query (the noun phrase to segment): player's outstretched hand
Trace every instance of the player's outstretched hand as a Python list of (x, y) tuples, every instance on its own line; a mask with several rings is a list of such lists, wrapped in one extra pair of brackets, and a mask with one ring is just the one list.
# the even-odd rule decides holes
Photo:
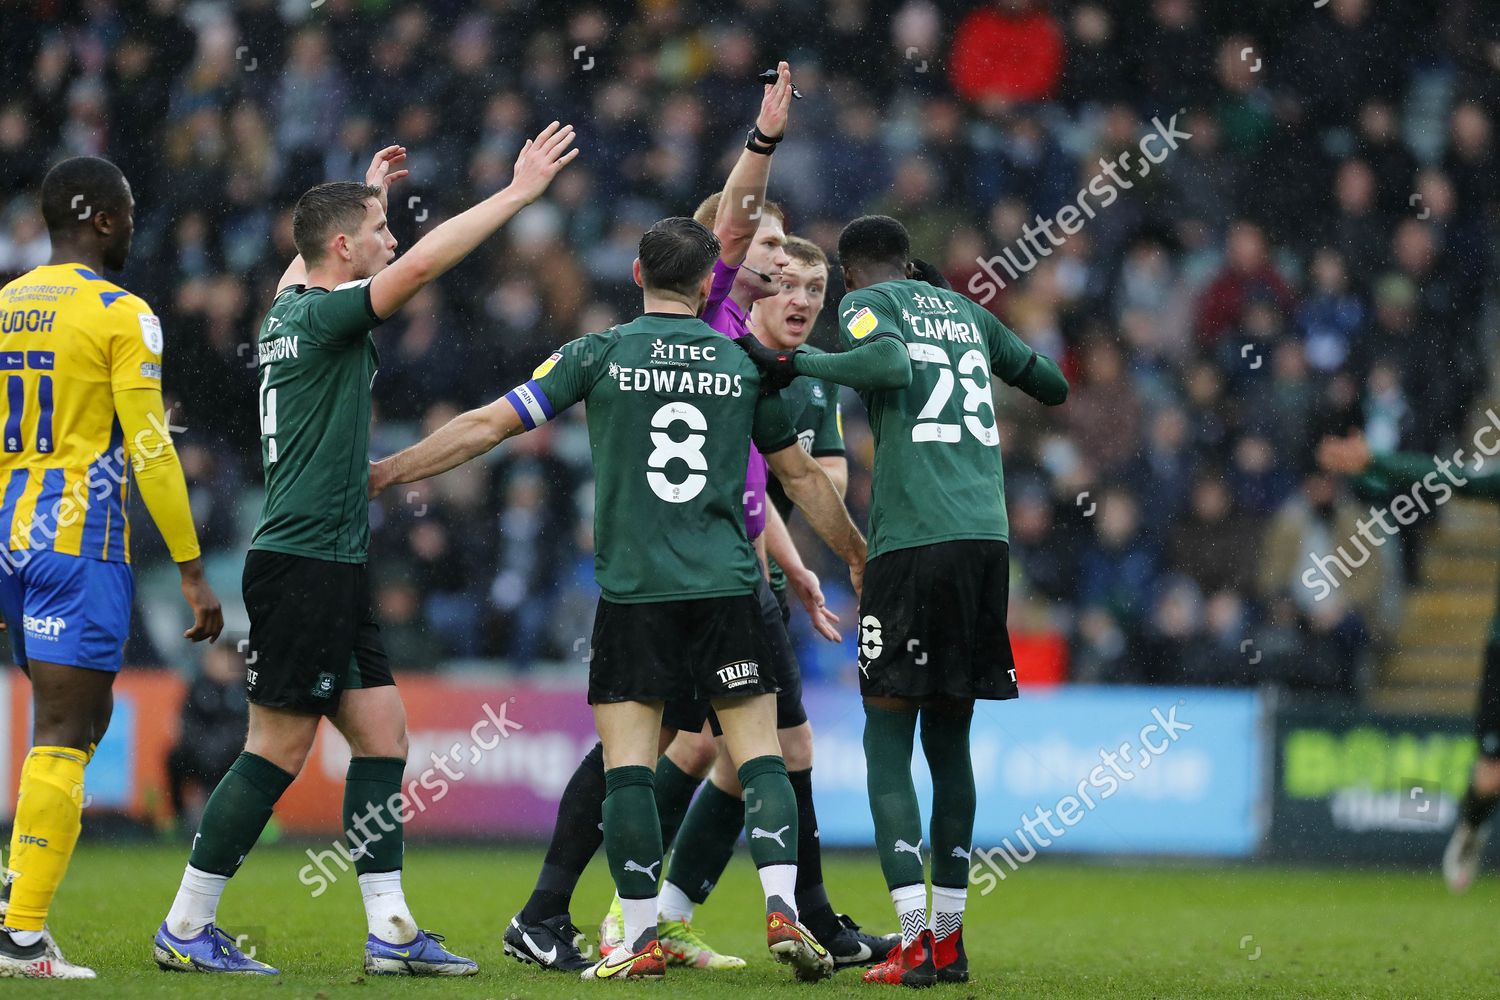
[(578, 149), (568, 149), (577, 136), (573, 127), (554, 121), (533, 139), (527, 140), (516, 161), (510, 188), (518, 194), (529, 204), (543, 193), (560, 170), (577, 156)]
[(795, 571), (785, 571), (788, 583), (806, 610), (814, 630), (820, 635), (831, 642), (838, 643), (842, 641), (842, 637), (836, 627), (840, 620), (837, 614), (828, 608), (816, 574), (805, 566)]
[(794, 361), (795, 351), (779, 351), (763, 345), (755, 336), (747, 334), (734, 341), (739, 347), (745, 351), (760, 370), (762, 375), (761, 390), (762, 395), (776, 393), (787, 387), (797, 376)]
[(784, 136), (787, 125), (790, 104), (793, 94), (789, 64), (782, 60), (777, 67), (777, 82), (765, 86), (761, 108), (756, 120), (756, 126), (764, 136), (778, 138)]
[(1356, 475), (1363, 473), (1368, 467), (1372, 457), (1367, 443), (1360, 433), (1356, 432), (1347, 437), (1324, 436), (1317, 449), (1317, 461), (1325, 471), (1337, 474)]
[(182, 593), (194, 615), (194, 624), (182, 634), (193, 643), (207, 638), (210, 642), (216, 641), (225, 626), (220, 602), (204, 577), (201, 558), (179, 564), (181, 576), (181, 587)]
[(365, 176), (366, 184), (380, 188), (382, 193), (383, 202), (391, 186), (408, 175), (409, 171), (401, 168), (407, 155), (406, 147), (398, 145), (392, 145), (382, 149), (375, 154)]
[(936, 266), (918, 258), (913, 258), (910, 262), (913, 276), (918, 279), (940, 288), (952, 290), (951, 284)]

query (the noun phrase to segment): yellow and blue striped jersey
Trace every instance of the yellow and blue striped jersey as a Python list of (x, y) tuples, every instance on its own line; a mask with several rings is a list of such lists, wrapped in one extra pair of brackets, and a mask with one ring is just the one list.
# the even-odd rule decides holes
[(116, 413), (113, 393), (126, 389), (160, 388), (163, 340), (160, 322), (144, 301), (77, 263), (38, 267), (0, 289), (0, 532), (11, 550), (34, 548), (104, 560), (128, 562), (129, 530), (125, 510), (131, 486), (130, 451)]

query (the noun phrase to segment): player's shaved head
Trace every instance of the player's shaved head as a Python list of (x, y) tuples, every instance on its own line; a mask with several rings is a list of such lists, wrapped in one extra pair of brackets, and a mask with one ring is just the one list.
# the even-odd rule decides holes
[(711, 270), (721, 251), (720, 241), (709, 228), (691, 218), (669, 217), (656, 223), (641, 236), (638, 253), (642, 283), (648, 291), (669, 292), (688, 297), (698, 294), (698, 287)]
[(49, 234), (61, 235), (76, 227), (89, 226), (94, 212), (124, 213), (130, 202), (129, 184), (120, 169), (110, 161), (99, 157), (83, 156), (64, 160), (55, 165), (46, 175), (42, 185), (41, 208)]
[(340, 181), (326, 183), (310, 188), (298, 201), (293, 212), (293, 241), (307, 266), (316, 265), (325, 256), (329, 239), (340, 233), (355, 234), (365, 219), (368, 199), (380, 199), (382, 189), (364, 183)]

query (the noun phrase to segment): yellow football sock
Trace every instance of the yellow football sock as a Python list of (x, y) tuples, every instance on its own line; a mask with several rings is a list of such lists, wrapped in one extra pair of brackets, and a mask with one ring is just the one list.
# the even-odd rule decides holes
[(12, 875), (10, 904), (4, 924), (16, 930), (42, 930), (54, 894), (63, 879), (80, 832), (86, 753), (74, 748), (37, 746), (29, 752), (22, 770), (8, 866)]

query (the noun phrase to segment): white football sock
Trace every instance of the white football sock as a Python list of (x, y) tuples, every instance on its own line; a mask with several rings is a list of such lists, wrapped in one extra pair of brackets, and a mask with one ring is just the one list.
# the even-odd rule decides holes
[(795, 911), (788, 915), (797, 920), (795, 890), (797, 874), (797, 864), (768, 864), (758, 869), (759, 875), (767, 902), (778, 896), (789, 906)]
[(419, 930), (406, 902), (401, 883), (401, 870), (389, 872), (362, 874), (358, 878), (367, 918), (368, 931), (373, 936), (389, 944), (403, 944), (416, 940)]
[(3, 929), (17, 946), (25, 947), (40, 941), (43, 935), (43, 931), (18, 930), (7, 927)]
[(658, 912), (658, 898), (654, 896), (646, 899), (620, 899), (624, 926), (624, 946), (628, 951), (634, 949), (643, 934), (649, 933), (648, 941), (657, 938)]
[(960, 930), (962, 926), (967, 892), (967, 888), (952, 888), (934, 885), (932, 889), (932, 928), (937, 939), (943, 939)]
[(181, 941), (195, 937), (215, 921), (217, 906), (230, 877), (204, 872), (188, 865), (185, 870), (180, 886), (166, 920), (168, 933)]
[(927, 927), (927, 895), (925, 883), (891, 889), (890, 893), (900, 923), (903, 947), (910, 945)]
[(678, 920), (690, 923), (696, 906), (675, 883), (668, 881), (663, 885), (659, 898), (659, 920)]

